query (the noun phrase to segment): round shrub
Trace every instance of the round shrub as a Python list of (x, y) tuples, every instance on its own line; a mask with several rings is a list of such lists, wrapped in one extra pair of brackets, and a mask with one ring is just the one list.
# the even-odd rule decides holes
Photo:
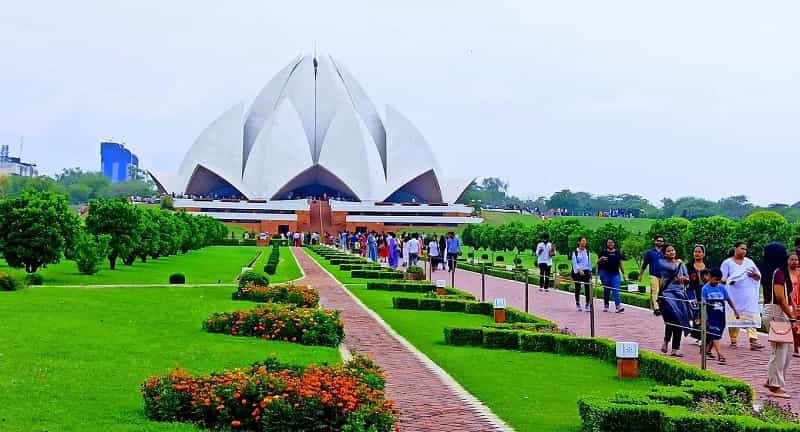
[(565, 263), (560, 263), (557, 268), (558, 268), (558, 271), (561, 272), (565, 271), (569, 269), (569, 265)]
[(0, 291), (15, 291), (20, 289), (24, 286), (12, 275), (4, 273), (0, 273)]
[(44, 281), (44, 279), (42, 275), (38, 273), (33, 273), (25, 276), (25, 281), (27, 285), (31, 286), (38, 285), (42, 285)]
[(496, 259), (497, 262), (504, 262), (504, 256), (500, 255), (501, 256), (497, 256)]
[(269, 282), (268, 278), (264, 275), (261, 274), (254, 271), (247, 271), (240, 275), (239, 280), (239, 290), (240, 290), (247, 285), (264, 286), (268, 286)]
[(174, 273), (176, 274), (171, 274), (169, 277), (169, 283), (172, 284), (185, 284), (185, 277), (183, 274), (179, 273)]
[(407, 268), (406, 272), (410, 274), (422, 274), (425, 272), (424, 271), (421, 267), (412, 265)]
[(518, 266), (520, 266), (522, 263), (522, 259), (517, 257), (518, 258), (514, 258), (513, 263)]
[(634, 281), (639, 279), (640, 273), (637, 271), (632, 271), (628, 273), (628, 280)]

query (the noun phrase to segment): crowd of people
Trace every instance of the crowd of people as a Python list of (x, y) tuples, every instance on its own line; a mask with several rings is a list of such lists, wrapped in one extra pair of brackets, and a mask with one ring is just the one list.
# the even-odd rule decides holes
[[(794, 321), (800, 316), (800, 237), (796, 240), (791, 254), (782, 243), (771, 243), (765, 247), (764, 258), (759, 264), (747, 257), (748, 244), (736, 242), (729, 257), (718, 266), (710, 266), (706, 261), (706, 247), (698, 243), (691, 250), (691, 259), (685, 262), (679, 258), (676, 246), (665, 243), (664, 236), (655, 236), (653, 247), (645, 253), (640, 271), (639, 282), (648, 277), (652, 313), (664, 321), (664, 334), (661, 352), (676, 357), (684, 357), (681, 348), (684, 337), (692, 338), (703, 356), (722, 364), (727, 364), (721, 343), (727, 333), (729, 349), (739, 348), (741, 332), (746, 334), (745, 346), (754, 352), (768, 348), (759, 342), (758, 332), (764, 324), (770, 331), (769, 339), (770, 351), (767, 379), (764, 385), (775, 398), (790, 398), (785, 388), (791, 357), (800, 357), (800, 331)], [(426, 255), (434, 269), (454, 271), (461, 251), (461, 241), (453, 231), (445, 235), (405, 234), (399, 236), (393, 232), (343, 232), (336, 235), (313, 236), (311, 242), (322, 242), (394, 268), (418, 265), (419, 258)], [(603, 290), (603, 312), (609, 312), (612, 300), (616, 314), (624, 312), (620, 294), (626, 258), (618, 248), (615, 239), (608, 239), (603, 250), (595, 258), (588, 247), (586, 238), (581, 236), (570, 253), (576, 310), (580, 312), (590, 312), (592, 307), (588, 300), (596, 275)], [(548, 235), (544, 234), (533, 250), (540, 277), (539, 289), (546, 292), (554, 287), (553, 260), (557, 252)], [(701, 308), (705, 308), (705, 327), (706, 345), (701, 344), (703, 329)], [(582, 307), (581, 294), (586, 299)]]
[(440, 270), (454, 271), (457, 258), (461, 253), (461, 241), (453, 231), (443, 235), (429, 235), (417, 233), (407, 234), (399, 236), (393, 232), (357, 232), (343, 231), (335, 235), (327, 235), (326, 244), (361, 256), (374, 262), (385, 263), (392, 268), (414, 266), (418, 265), (420, 257), (424, 255), (430, 258), (431, 265)]
[[(664, 242), (664, 236), (655, 236), (653, 248), (644, 255), (640, 278), (648, 271), (652, 312), (663, 319), (664, 329), (662, 352), (677, 357), (682, 357), (681, 344), (684, 337), (691, 336), (695, 344), (701, 345), (702, 332), (701, 307), (706, 309), (705, 325), (706, 345), (700, 347), (701, 354), (722, 364), (727, 363), (720, 344), (727, 330), (730, 349), (740, 347), (740, 335), (745, 330), (747, 347), (752, 351), (760, 351), (766, 348), (759, 340), (758, 331), (764, 324), (769, 330), (770, 354), (767, 380), (764, 384), (770, 395), (781, 398), (790, 398), (784, 389), (791, 357), (800, 357), (800, 330), (794, 322), (800, 315), (800, 237), (796, 240), (791, 254), (783, 244), (777, 242), (766, 245), (763, 261), (757, 264), (747, 256), (748, 244), (736, 242), (729, 257), (717, 267), (710, 267), (706, 262), (706, 250), (704, 244), (693, 245), (691, 261), (685, 262), (678, 258), (675, 246)], [(591, 286), (593, 268), (597, 269), (604, 292), (604, 311), (608, 312), (612, 295), (618, 313), (622, 312), (619, 295), (625, 257), (619, 252), (613, 239), (608, 239), (605, 249), (597, 256), (595, 268), (585, 237), (580, 239), (571, 255), (576, 307), (576, 311), (592, 311), (588, 302), (581, 308), (580, 299), (582, 292), (587, 300)], [(547, 290), (554, 252), (546, 234), (535, 248), (543, 289)]]

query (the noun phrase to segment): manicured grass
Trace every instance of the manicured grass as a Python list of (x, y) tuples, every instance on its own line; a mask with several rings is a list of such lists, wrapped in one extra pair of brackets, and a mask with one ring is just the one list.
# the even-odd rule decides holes
[[(645, 379), (621, 381), (616, 378), (616, 368), (611, 364), (591, 358), (562, 356), (552, 354), (451, 346), (445, 345), (443, 341), (444, 326), (465, 327), (477, 327), (492, 322), (488, 316), (444, 312), (397, 310), (392, 307), (392, 297), (401, 296), (411, 297), (415, 294), (367, 290), (365, 284), (349, 284), (348, 289), (399, 333), (443, 368), (471, 393), (490, 407), (494, 412), (518, 431), (580, 431), (580, 423), (577, 410), (577, 399), (589, 395), (611, 395), (620, 390), (647, 390), (658, 383)], [(310, 254), (330, 272), (332, 267), (317, 255), (307, 249)], [(331, 273), (338, 277), (341, 272), (335, 270)]]
[[(266, 254), (268, 249), (245, 246), (210, 246), (200, 250), (192, 251), (185, 255), (181, 254), (167, 257), (161, 257), (156, 260), (150, 259), (145, 263), (138, 261), (131, 266), (126, 266), (118, 259), (116, 270), (110, 270), (108, 262), (104, 261), (99, 272), (93, 275), (85, 275), (78, 272), (75, 262), (63, 260), (57, 264), (52, 264), (38, 271), (44, 278), (45, 285), (91, 285), (166, 284), (171, 273), (183, 273), (186, 277), (186, 284), (232, 283), (243, 267), (256, 256), (259, 250)], [(25, 270), (9, 268), (4, 260), (0, 260), (0, 272), (6, 272), (24, 278)], [(286, 263), (287, 272), (292, 264)]]
[(207, 333), (201, 329), (201, 323), (213, 312), (246, 308), (254, 304), (229, 299), (233, 287), (193, 288), (73, 288), (34, 287), (16, 292), (0, 292), (0, 314), (3, 318), (0, 337), (0, 431), (201, 431), (192, 425), (150, 422), (144, 416), (139, 386), (149, 376), (168, 372), (176, 367), (186, 368), (194, 374), (244, 366), (263, 360), (273, 353), (282, 361), (297, 364), (340, 362), (336, 348), (316, 347)]
[[(300, 268), (289, 247), (280, 247), (280, 259), (274, 275), (266, 275), (271, 283), (278, 283), (290, 281), (301, 278), (303, 276)], [(272, 249), (268, 247), (264, 249), (262, 254), (254, 265), (254, 271), (262, 272)]]

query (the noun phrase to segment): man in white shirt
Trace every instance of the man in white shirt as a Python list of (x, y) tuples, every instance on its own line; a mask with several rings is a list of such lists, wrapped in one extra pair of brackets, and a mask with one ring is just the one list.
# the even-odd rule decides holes
[(416, 267), (419, 258), (420, 248), (419, 237), (417, 233), (413, 233), (411, 239), (407, 243), (409, 259), (409, 264)]
[(554, 285), (551, 280), (553, 260), (552, 259), (555, 254), (555, 250), (554, 246), (549, 239), (549, 234), (546, 233), (542, 235), (542, 240), (537, 245), (535, 251), (537, 258), (537, 263), (539, 268), (540, 282), (540, 290), (549, 291), (549, 287)]

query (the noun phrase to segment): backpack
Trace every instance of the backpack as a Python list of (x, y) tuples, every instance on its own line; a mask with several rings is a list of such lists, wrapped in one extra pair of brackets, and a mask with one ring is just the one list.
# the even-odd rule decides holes
[[(577, 257), (578, 250), (579, 249), (575, 248), (570, 256), (570, 261), (571, 261)], [(591, 264), (591, 253), (589, 249), (587, 248), (586, 250), (587, 258), (590, 264)], [(572, 273), (575, 274), (577, 273), (574, 268), (574, 263), (573, 266)]]

